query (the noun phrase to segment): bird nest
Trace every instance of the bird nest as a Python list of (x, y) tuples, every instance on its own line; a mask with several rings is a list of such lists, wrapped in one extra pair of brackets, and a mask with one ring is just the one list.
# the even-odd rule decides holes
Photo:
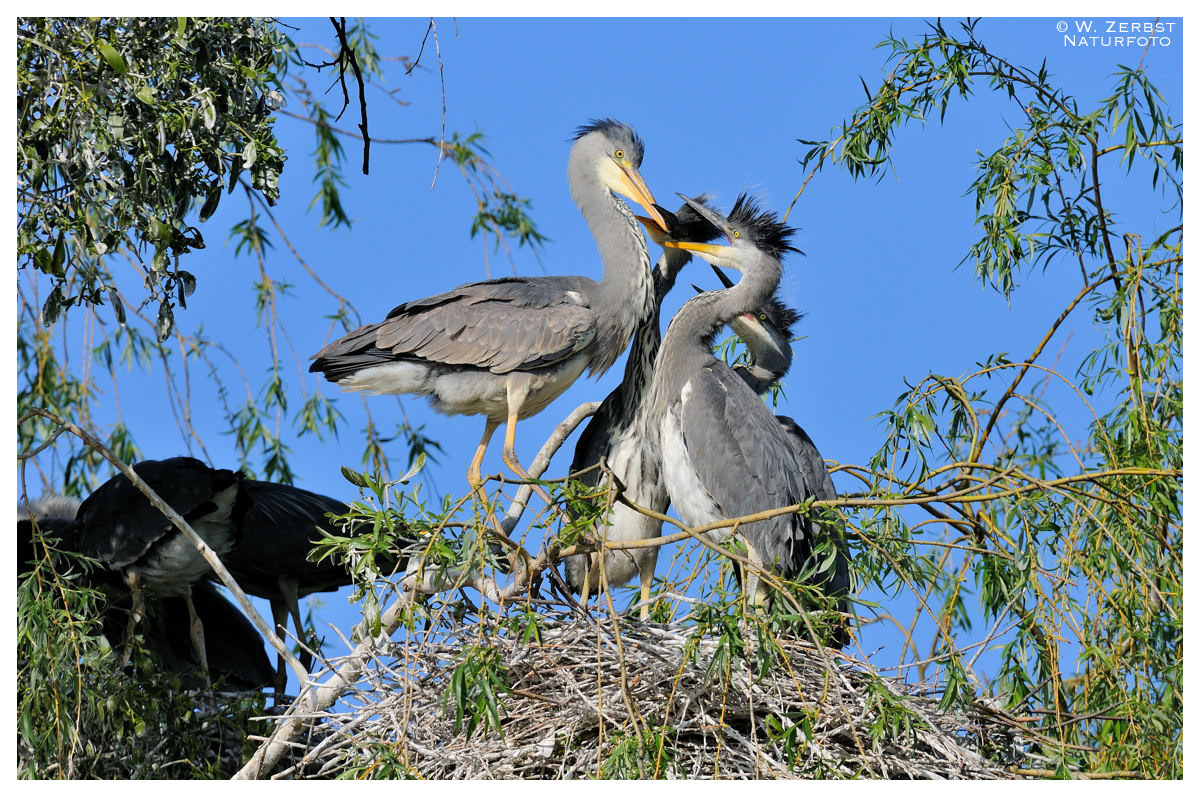
[(522, 778), (1012, 778), (1017, 764), (1028, 764), (1030, 744), (1010, 718), (979, 705), (942, 712), (928, 688), (879, 675), (835, 652), (740, 628), (744, 646), (729, 635), (700, 635), (695, 627), (585, 620), (539, 614), (536, 624), (455, 624), (435, 635), (384, 645), (363, 679), (341, 699), (346, 711), (324, 716), (321, 737), (281, 776), (414, 776), (445, 779)]

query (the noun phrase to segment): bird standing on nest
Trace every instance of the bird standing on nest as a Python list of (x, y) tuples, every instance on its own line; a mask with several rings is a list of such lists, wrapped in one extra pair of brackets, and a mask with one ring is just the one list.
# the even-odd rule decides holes
[(666, 225), (654, 206), (654, 199), (639, 172), (645, 146), (630, 126), (608, 119), (591, 122), (577, 130), (567, 166), (571, 194), (584, 216), (600, 250), (605, 273), (599, 282), (582, 276), (517, 277), (470, 283), (438, 295), (398, 305), (384, 321), (359, 328), (318, 351), (310, 368), (345, 389), (381, 394), (414, 394), (427, 396), (436, 410), (448, 414), (477, 414), (486, 417), (484, 433), (466, 474), (473, 489), (481, 489), (480, 466), (488, 444), (499, 423), (507, 422), (503, 460), (521, 478), (529, 478), (514, 452), (516, 422), (540, 412), (586, 370), (596, 376), (606, 371), (628, 344), (635, 328), (654, 311), (654, 293), (647, 245), (634, 215), (619, 194), (637, 201), (664, 229)]
[[(691, 250), (712, 264), (741, 270), (741, 282), (724, 290), (703, 293), (689, 300), (672, 319), (660, 350), (651, 390), (650, 405), (659, 433), (666, 482), (673, 506), (688, 525), (697, 526), (801, 503), (818, 492), (820, 483), (811, 483), (786, 432), (758, 396), (735, 371), (713, 356), (711, 346), (716, 333), (724, 324), (744, 314), (754, 312), (772, 300), (782, 273), (781, 257), (790, 250), (791, 230), (742, 194), (726, 218), (701, 205), (692, 205), (724, 233), (727, 243), (669, 242), (665, 245)], [(746, 543), (749, 563), (743, 576), (743, 590), (756, 605), (765, 603), (767, 594), (761, 583), (761, 572), (768, 569), (784, 577), (798, 576), (810, 561), (814, 545), (822, 531), (816, 522), (794, 513), (740, 525), (736, 531)], [(727, 527), (707, 534), (714, 543), (732, 533)]]

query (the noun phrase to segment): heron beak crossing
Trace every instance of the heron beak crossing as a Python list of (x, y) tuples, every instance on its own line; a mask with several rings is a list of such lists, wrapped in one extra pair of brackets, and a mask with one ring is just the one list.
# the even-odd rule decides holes
[(668, 241), (664, 241), (662, 245), (669, 248), (674, 248), (681, 249), (719, 256), (727, 247), (705, 243)]
[(638, 220), (646, 229), (648, 233), (655, 242), (660, 242), (668, 237), (668, 232), (653, 219), (635, 214), (634, 218)]
[(653, 195), (638, 171), (630, 166), (622, 163), (618, 165), (620, 170), (622, 191), (642, 206), (658, 226), (663, 230), (667, 230), (669, 226), (657, 208)]

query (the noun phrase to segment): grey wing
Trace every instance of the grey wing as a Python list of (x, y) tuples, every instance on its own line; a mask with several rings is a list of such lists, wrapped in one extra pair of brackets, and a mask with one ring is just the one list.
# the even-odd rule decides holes
[[(839, 497), (823, 458), (809, 435), (792, 418), (785, 416), (776, 416), (778, 423), (784, 428), (797, 454), (800, 465), (809, 483), (820, 485), (814, 495), (821, 500), (831, 500)], [(850, 588), (849, 567), (849, 560), (844, 538), (844, 524), (840, 520), (835, 524), (825, 523), (822, 531), (836, 535), (835, 543), (838, 547), (837, 559), (827, 584), (829, 594), (842, 595), (848, 594)]]
[(814, 495), (821, 500), (837, 499), (837, 493), (823, 458), (809, 435), (790, 417), (777, 415), (776, 419), (786, 432), (795, 450), (807, 484), (818, 485)]
[(323, 371), (333, 380), (357, 368), (397, 359), (413, 358), (434, 363), (472, 366), (500, 373), (538, 368), (560, 362), (585, 348), (596, 336), (596, 315), (583, 292), (574, 289), (576, 283), (563, 278), (511, 278), (469, 284), (433, 297), (403, 304), (392, 310), (385, 321), (358, 329), (319, 351), (310, 370)]
[[(736, 517), (799, 503), (816, 492), (816, 485), (807, 482), (795, 452), (783, 429), (758, 396), (731, 370), (719, 362), (703, 367), (687, 384), (679, 412), (680, 428), (693, 468), (725, 517)], [(783, 515), (746, 525), (741, 530), (763, 559), (790, 576), (809, 555), (813, 530), (812, 522), (797, 515)]]

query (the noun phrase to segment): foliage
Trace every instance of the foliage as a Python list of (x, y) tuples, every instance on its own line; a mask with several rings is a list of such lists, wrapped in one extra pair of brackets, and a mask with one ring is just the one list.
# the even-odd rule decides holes
[(224, 193), (235, 190), (243, 176), (271, 202), (278, 198), (278, 181), (284, 158), (273, 132), (273, 111), (280, 103), (275, 53), (287, 43), (270, 21), (247, 19), (139, 18), (60, 19), (46, 17), (18, 19), (18, 268), (36, 268), (49, 276), (50, 291), (42, 307), (42, 323), (51, 326), (66, 307), (111, 303), (114, 317), (122, 323), (126, 314), (104, 256), (123, 249), (134, 255), (144, 275), (147, 295), (137, 303), (157, 302), (156, 333), (161, 342), (171, 332), (175, 305), (185, 307), (196, 277), (178, 267), (180, 256), (206, 245), (199, 230), (188, 223), (189, 212), (198, 201), (200, 222), (212, 217)]
[(104, 636), (100, 615), (106, 602), (103, 592), (90, 586), (87, 574), (97, 566), (94, 561), (60, 549), (57, 539), (35, 530), (33, 539), (35, 556), (33, 569), (17, 578), (17, 676), (18, 776), (22, 778), (228, 778), (241, 764), (247, 735), (265, 730), (250, 718), (263, 714), (264, 698), (260, 693), (217, 693), (210, 689), (188, 689), (173, 674), (165, 673), (135, 637), (131, 664), (121, 668), (118, 653)]
[[(1012, 64), (985, 48), (969, 20), (957, 38), (936, 22), (918, 42), (887, 38), (893, 69), (832, 141), (807, 141), (806, 165), (840, 164), (854, 177), (882, 175), (893, 157), (897, 130), (908, 121), (947, 120), (951, 106), (987, 88), (1011, 100), (1025, 118), (995, 150), (982, 152), (970, 191), (976, 198), (980, 236), (965, 257), (981, 279), (1013, 301), (1036, 269), (1077, 269), (1080, 283), (1031, 355), (1019, 361), (1000, 353), (981, 358), (975, 369), (956, 377), (931, 374), (905, 390), (883, 417), (885, 441), (867, 467), (842, 466), (891, 507), (869, 501), (845, 508), (861, 530), (854, 567), (887, 595), (912, 591), (923, 607), (908, 625), (934, 624), (933, 650), (917, 657), (942, 666), (947, 705), (996, 694), (1010, 710), (1028, 712), (1043, 741), (1042, 753), (1058, 766), (1100, 771), (1132, 770), (1156, 778), (1181, 774), (1182, 477), (1182, 132), (1143, 70), (1120, 66), (1111, 95), (1089, 108), (1055, 86), (1044, 65), (1036, 70)], [(1103, 338), (1071, 371), (1037, 362), (1068, 316), (1088, 306)], [(1128, 228), (1106, 202), (1103, 186), (1122, 179), (1146, 181), (1145, 202), (1162, 196), (1165, 233)], [(963, 641), (977, 621), (990, 629), (975, 646), (995, 646), (1003, 665), (985, 682), (973, 670)], [(1063, 428), (1073, 415), (1091, 419), (1080, 434)], [(900, 505), (917, 502), (928, 519), (921, 523)]]
[[(205, 441), (191, 422), (193, 401), (218, 407), (245, 471), (290, 483), (293, 443), (303, 437), (331, 438), (346, 426), (336, 401), (307, 386), (282, 318), (291, 297), (314, 286), (331, 300), (330, 333), (362, 323), (351, 301), (337, 293), (303, 257), (270, 209), (281, 198), (278, 180), (286, 157), (273, 131), (280, 114), (310, 123), (317, 143), (312, 155), (318, 188), (309, 205), (324, 228), (353, 227), (352, 208), (343, 196), (346, 140), (364, 136), (336, 127), (343, 109), (328, 107), (308, 81), (342, 61), (339, 50), (293, 43), (284, 26), (272, 20), (249, 18), (31, 18), (18, 20), (18, 414), (39, 406), (92, 425), (107, 446), (128, 462), (139, 458), (138, 428), (121, 420), (120, 394), (127, 370), (164, 374), (166, 402), (184, 447), (206, 456)], [(472, 231), (508, 251), (507, 240), (536, 249), (546, 240), (529, 215), (529, 204), (499, 175), (479, 133), (376, 141), (385, 145), (431, 145), (456, 165), (474, 196)], [(213, 244), (205, 225), (233, 214), (226, 242), (251, 264), (258, 336), (250, 341), (217, 340), (186, 315), (187, 299), (207, 277), (189, 264), (193, 251)], [(94, 487), (104, 468), (95, 453), (72, 443), (49, 450), (33, 463), (45, 489), (81, 497)], [(397, 446), (409, 460), (441, 450), (437, 441), (405, 420), (392, 432), (377, 427), (368, 411), (362, 461), (382, 469)], [(396, 94), (387, 84), (389, 62), (400, 61), (407, 75), (419, 62), (381, 55), (365, 22), (335, 23), (334, 33), (343, 32), (367, 87)], [(18, 428), (18, 444), (24, 449), (54, 433), (51, 425), (34, 418)], [(288, 257), (311, 282), (301, 285), (280, 275), (288, 266)], [(310, 63), (303, 53), (313, 47), (331, 54), (327, 63)], [(265, 372), (249, 363), (267, 357)]]

